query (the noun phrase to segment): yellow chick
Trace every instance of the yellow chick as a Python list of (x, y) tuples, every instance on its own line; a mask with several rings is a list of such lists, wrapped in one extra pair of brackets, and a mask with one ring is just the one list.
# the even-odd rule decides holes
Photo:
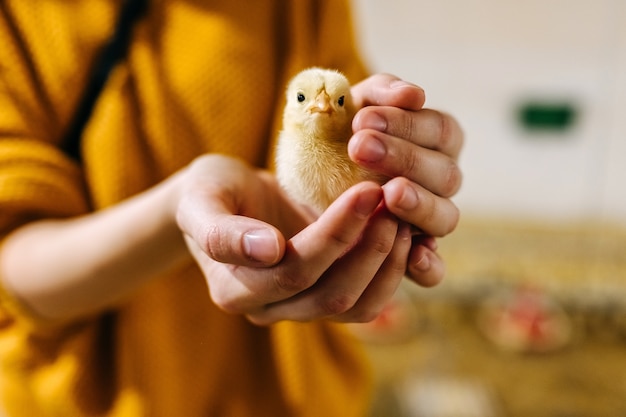
[(348, 156), (347, 143), (352, 134), (352, 120), (356, 112), (351, 94), (349, 81), (339, 71), (317, 68), (310, 68), (299, 73), (290, 82), (286, 91), (287, 99), (283, 117), (283, 128), (278, 139), (276, 153), (276, 173), (280, 185), (293, 200), (323, 212), (341, 193), (354, 184), (366, 180), (381, 182), (382, 178), (378, 175), (355, 164)]

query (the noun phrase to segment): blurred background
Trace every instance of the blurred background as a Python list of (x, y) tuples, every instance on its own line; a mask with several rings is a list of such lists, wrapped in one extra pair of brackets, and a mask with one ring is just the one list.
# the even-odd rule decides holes
[(455, 199), (463, 214), (456, 233), (439, 242), (448, 267), (446, 282), (434, 289), (426, 290), (407, 285), (380, 318), (370, 325), (355, 327), (371, 353), (379, 383), (372, 416), (552, 416), (626, 416), (626, 170), (626, 2), (619, 0), (436, 0), (397, 0), (391, 1), (353, 0), (362, 51), (372, 70), (393, 73), (422, 86), (427, 93), (427, 106), (452, 113), (465, 129), (466, 143), (460, 163), (464, 172), (464, 187)]

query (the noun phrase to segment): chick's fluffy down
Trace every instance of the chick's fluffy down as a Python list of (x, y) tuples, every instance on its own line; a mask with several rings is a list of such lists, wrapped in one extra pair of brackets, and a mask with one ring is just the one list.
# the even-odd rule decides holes
[(350, 89), (350, 83), (339, 71), (317, 68), (310, 68), (299, 73), (290, 82), (287, 88), (287, 99), (283, 117), (283, 127), (278, 140), (276, 152), (276, 166), (279, 183), (291, 198), (298, 202), (322, 211), (344, 191), (351, 186), (361, 181), (368, 180), (382, 182), (382, 177), (355, 164), (348, 156), (347, 143), (352, 134), (352, 121), (355, 111)]

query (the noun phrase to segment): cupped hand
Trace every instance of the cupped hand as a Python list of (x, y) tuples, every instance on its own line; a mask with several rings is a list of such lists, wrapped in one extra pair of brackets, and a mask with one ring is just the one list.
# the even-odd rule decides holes
[(352, 90), (356, 105), (360, 108), (353, 121), (354, 134), (349, 143), (349, 154), (353, 160), (363, 166), (384, 174), (392, 178), (383, 186), (385, 203), (389, 211), (421, 232), (414, 236), (407, 269), (407, 274), (420, 284), (427, 286), (434, 285), (442, 279), (444, 272), (443, 262), (436, 253), (437, 245), (434, 238), (446, 235), (456, 228), (459, 217), (459, 210), (450, 199), (458, 190), (461, 184), (461, 174), (457, 162), (463, 142), (463, 133), (457, 121), (448, 114), (424, 108), (425, 94), (421, 88), (388, 74), (377, 74), (354, 86)]
[(239, 161), (225, 156), (210, 155), (199, 158), (184, 171), (177, 212), (177, 222), (184, 234), (188, 248), (205, 275), (213, 301), (225, 311), (245, 315), (256, 324), (268, 324), (285, 319), (305, 321), (321, 318), (357, 322), (370, 320), (376, 316), (395, 291), (404, 274), (411, 244), (410, 228), (392, 215), (382, 203), (384, 190), (377, 184), (369, 182), (357, 184), (343, 194), (317, 219), (293, 204), (283, 195), (274, 177), (266, 172), (254, 169)]

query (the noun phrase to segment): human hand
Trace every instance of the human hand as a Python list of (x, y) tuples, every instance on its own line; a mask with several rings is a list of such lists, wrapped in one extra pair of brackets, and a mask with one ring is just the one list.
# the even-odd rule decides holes
[(353, 160), (363, 166), (393, 178), (383, 186), (385, 203), (389, 211), (403, 221), (412, 225), (423, 233), (415, 234), (408, 261), (407, 274), (418, 283), (425, 286), (435, 285), (443, 278), (444, 264), (436, 252), (437, 246), (433, 237), (443, 236), (451, 232), (458, 222), (459, 211), (450, 199), (459, 189), (461, 182), (461, 173), (456, 162), (463, 143), (463, 134), (456, 120), (447, 114), (423, 108), (425, 97), (423, 89), (387, 74), (377, 74), (352, 87), (352, 93), (359, 110), (353, 121), (354, 134), (349, 143), (348, 152)]
[(245, 315), (254, 323), (266, 324), (285, 319), (306, 321), (324, 317), (339, 321), (368, 321), (374, 318), (393, 294), (403, 277), (411, 243), (410, 229), (387, 210), (382, 203), (384, 190), (373, 182), (362, 182), (347, 190), (317, 219), (291, 203), (279, 188), (274, 176), (224, 156), (210, 155), (198, 159), (182, 173), (184, 185), (178, 198), (177, 222), (184, 233), (188, 248), (205, 275), (213, 301), (225, 311)]

